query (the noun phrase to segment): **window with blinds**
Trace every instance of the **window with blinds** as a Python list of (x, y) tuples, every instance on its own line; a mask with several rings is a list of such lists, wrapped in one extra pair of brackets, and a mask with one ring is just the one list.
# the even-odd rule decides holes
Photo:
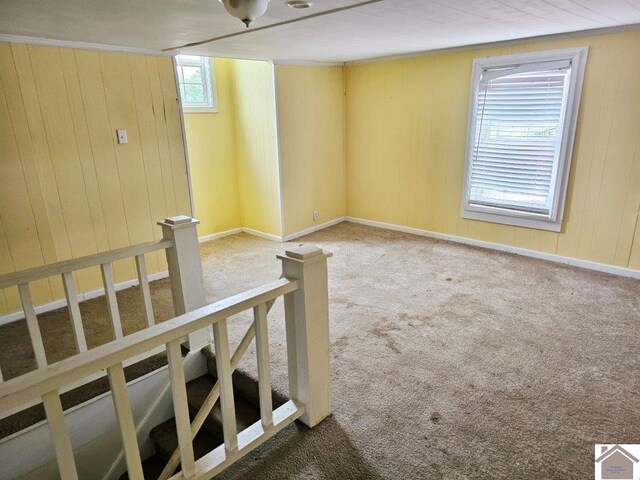
[(467, 166), (463, 207), (463, 217), (557, 230), (561, 220), (559, 209), (563, 206), (577, 111), (577, 80), (582, 78), (583, 62), (583, 49), (475, 60), (470, 122), (467, 152)]

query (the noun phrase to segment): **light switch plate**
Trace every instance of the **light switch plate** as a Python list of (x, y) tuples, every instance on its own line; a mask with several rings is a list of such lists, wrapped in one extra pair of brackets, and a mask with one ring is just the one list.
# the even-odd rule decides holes
[(127, 131), (123, 129), (121, 130), (117, 130), (117, 136), (118, 144), (128, 144)]

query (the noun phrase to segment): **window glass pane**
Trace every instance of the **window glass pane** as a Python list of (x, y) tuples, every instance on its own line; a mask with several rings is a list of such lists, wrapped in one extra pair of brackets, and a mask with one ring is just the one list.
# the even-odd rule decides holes
[(184, 77), (183, 81), (186, 83), (194, 83), (203, 84), (203, 77), (201, 67), (187, 66), (182, 67)]
[(204, 93), (204, 89), (202, 85), (192, 84), (184, 84), (185, 98), (185, 102), (188, 104), (197, 104), (206, 105), (206, 99)]

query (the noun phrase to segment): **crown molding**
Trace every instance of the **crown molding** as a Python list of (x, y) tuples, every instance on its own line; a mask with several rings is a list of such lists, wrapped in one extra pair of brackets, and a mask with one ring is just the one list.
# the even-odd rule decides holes
[(439, 49), (425, 50), (408, 53), (391, 55), (348, 61), (343, 64), (346, 66), (354, 66), (367, 64), (389, 62), (401, 60), (432, 56), (457, 52), (471, 51), (495, 47), (515, 46), (520, 45), (551, 40), (559, 40), (617, 33), (621, 33), (640, 30), (640, 24), (637, 23), (633, 24), (593, 29), (543, 35), (475, 44), (464, 45)]
[(277, 66), (279, 65), (284, 66), (294, 66), (317, 67), (344, 67), (346, 62), (322, 62), (318, 61), (298, 60), (274, 60), (273, 64)]
[(173, 56), (175, 55), (161, 50), (113, 45), (108, 45), (95, 43), (41, 38), (37, 37), (23, 36), (7, 34), (0, 34), (0, 42), (4, 42), (22, 44), (30, 44), (57, 47), (94, 50), (135, 54), (139, 54), (161, 56)]

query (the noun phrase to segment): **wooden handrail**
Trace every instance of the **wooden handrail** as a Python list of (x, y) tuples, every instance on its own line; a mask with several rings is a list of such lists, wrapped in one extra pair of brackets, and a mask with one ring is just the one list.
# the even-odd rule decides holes
[(112, 262), (169, 248), (175, 244), (172, 240), (164, 240), (154, 241), (94, 254), (74, 259), (65, 260), (60, 262), (35, 267), (17, 272), (0, 275), (0, 288), (5, 288), (34, 281), (41, 279)]
[(111, 367), (141, 353), (180, 339), (188, 334), (283, 295), (296, 291), (299, 287), (298, 281), (283, 278), (278, 280), (227, 298), (146, 329), (51, 365), (10, 380), (0, 384), (0, 413), (20, 405), (29, 400), (59, 389), (65, 385), (79, 380), (98, 371)]

